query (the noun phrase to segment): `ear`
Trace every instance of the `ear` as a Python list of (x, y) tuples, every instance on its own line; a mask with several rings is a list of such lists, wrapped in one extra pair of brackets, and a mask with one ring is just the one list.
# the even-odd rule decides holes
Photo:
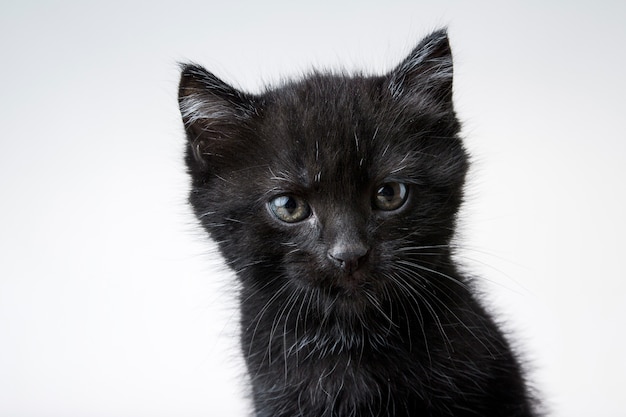
[(452, 92), (453, 66), (451, 50), (446, 30), (443, 29), (435, 32), (423, 39), (420, 43), (400, 65), (389, 74), (389, 81), (388, 88), (394, 98), (418, 95), (427, 95), (431, 100), (450, 108), (452, 104)]
[(212, 156), (223, 156), (224, 151), (232, 145), (233, 138), (252, 116), (255, 112), (254, 102), (253, 98), (232, 87), (198, 65), (183, 65), (179, 88), (179, 106), (188, 139), (188, 164), (195, 162), (201, 170), (207, 169), (208, 159)]

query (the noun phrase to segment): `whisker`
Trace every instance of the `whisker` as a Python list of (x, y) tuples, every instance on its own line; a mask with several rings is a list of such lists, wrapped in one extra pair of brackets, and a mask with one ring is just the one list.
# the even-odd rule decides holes
[[(256, 324), (252, 332), (248, 354), (249, 358), (252, 354), (252, 349), (254, 345), (254, 341), (262, 319), (265, 314), (269, 309), (273, 303), (280, 299), (285, 291), (289, 288), (290, 284), (289, 282), (284, 282), (281, 286), (264, 305), (251, 322), (252, 323)], [(249, 325), (246, 330), (247, 331), (251, 330)], [(265, 287), (270, 284), (266, 284)]]
[(408, 261), (404, 260), (398, 260), (397, 262), (404, 265), (417, 268), (431, 273), (441, 277), (445, 278), (450, 281), (469, 291), (469, 287), (463, 282), (449, 275), (437, 270), (429, 268), (415, 262)]

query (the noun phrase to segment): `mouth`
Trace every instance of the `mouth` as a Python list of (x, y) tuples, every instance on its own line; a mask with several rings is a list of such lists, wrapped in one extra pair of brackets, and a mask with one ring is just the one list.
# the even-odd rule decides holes
[(343, 291), (348, 295), (353, 295), (359, 293), (368, 288), (369, 277), (363, 270), (359, 269), (358, 270), (348, 273), (343, 274), (335, 278), (334, 286)]
[(315, 290), (319, 292), (325, 302), (324, 310), (327, 312), (331, 311), (335, 314), (344, 315), (360, 315), (370, 309), (379, 309), (380, 302), (377, 289), (371, 276), (364, 271), (359, 270), (349, 274), (344, 274), (340, 276), (336, 276), (320, 285), (315, 285)]
[(302, 289), (307, 288), (315, 294), (311, 294), (312, 300), (318, 300), (318, 306), (320, 313), (326, 316), (335, 314), (344, 315), (362, 314), (369, 309), (378, 309), (383, 298), (381, 294), (384, 290), (382, 281), (372, 269), (369, 264), (361, 265), (358, 269), (348, 272), (333, 268), (320, 270), (316, 273), (311, 274), (312, 264), (308, 263), (297, 264), (292, 262), (288, 275)]

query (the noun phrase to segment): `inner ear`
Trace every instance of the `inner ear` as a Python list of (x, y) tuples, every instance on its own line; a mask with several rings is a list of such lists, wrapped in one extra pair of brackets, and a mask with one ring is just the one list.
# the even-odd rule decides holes
[(200, 66), (191, 64), (182, 66), (182, 70), (179, 88), (179, 106), (188, 139), (188, 149), (194, 161), (202, 167), (206, 167), (211, 156), (221, 156), (231, 146), (238, 136), (238, 132), (255, 113), (255, 105), (254, 98), (234, 88)]

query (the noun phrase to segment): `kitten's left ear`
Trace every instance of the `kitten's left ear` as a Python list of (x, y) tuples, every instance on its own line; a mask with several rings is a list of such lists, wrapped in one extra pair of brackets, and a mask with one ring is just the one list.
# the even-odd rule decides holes
[(451, 50), (446, 30), (442, 29), (433, 33), (422, 40), (419, 44), (401, 64), (389, 74), (388, 88), (394, 98), (410, 96), (417, 94), (424, 95), (447, 107), (452, 105), (452, 94), (453, 64)]

